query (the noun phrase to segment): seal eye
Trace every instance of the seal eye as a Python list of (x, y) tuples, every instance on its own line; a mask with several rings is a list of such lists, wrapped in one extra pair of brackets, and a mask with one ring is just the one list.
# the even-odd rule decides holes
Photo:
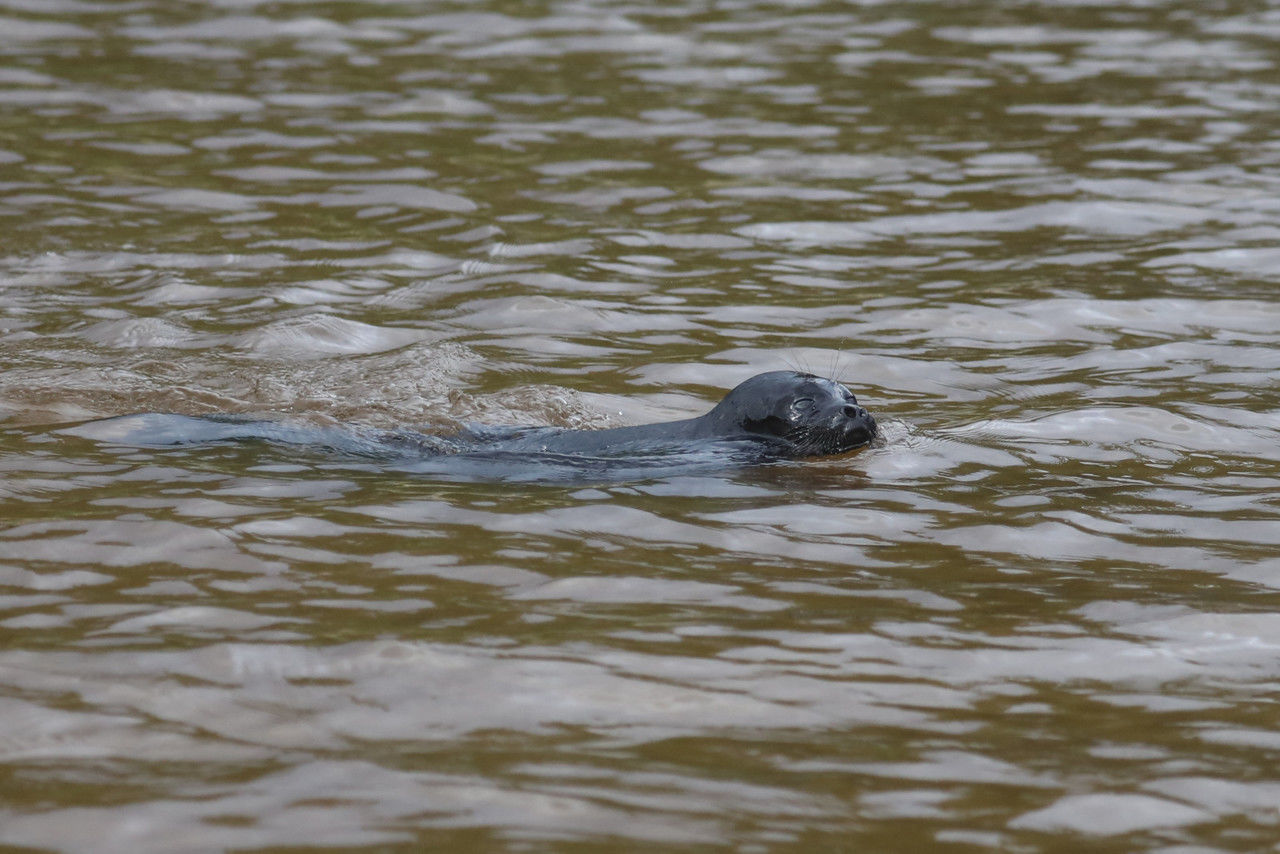
[(810, 412), (815, 408), (815, 401), (811, 398), (797, 398), (791, 403), (789, 408), (792, 416), (800, 416)]

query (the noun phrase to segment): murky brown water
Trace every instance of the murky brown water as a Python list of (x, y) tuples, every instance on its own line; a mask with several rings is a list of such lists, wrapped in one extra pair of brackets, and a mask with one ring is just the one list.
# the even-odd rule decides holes
[[(744, 850), (1258, 851), (1280, 839), (1280, 506), (1280, 127), (1276, 9), (1249, 3), (498, 3), (0, 0), (0, 845), (86, 853), (293, 848), (632, 851), (701, 844)], [(844, 379), (885, 426), (886, 445), (847, 458), (603, 485), (445, 483), (258, 446), (128, 450), (53, 431), (72, 422), (145, 410), (287, 414), (308, 423), (447, 428), (463, 421), (605, 426), (696, 414), (752, 372), (802, 365)]]

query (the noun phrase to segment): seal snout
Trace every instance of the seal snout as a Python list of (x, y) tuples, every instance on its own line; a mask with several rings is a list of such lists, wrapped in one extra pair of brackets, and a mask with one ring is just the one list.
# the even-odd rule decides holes
[(848, 403), (843, 406), (841, 411), (845, 419), (844, 433), (846, 437), (846, 441), (856, 446), (868, 443), (878, 434), (878, 428), (874, 417), (864, 408), (855, 404)]
[(878, 434), (878, 428), (875, 420), (866, 410), (861, 410), (858, 417), (850, 419), (849, 427), (847, 431), (851, 438), (859, 438), (863, 442), (868, 442)]

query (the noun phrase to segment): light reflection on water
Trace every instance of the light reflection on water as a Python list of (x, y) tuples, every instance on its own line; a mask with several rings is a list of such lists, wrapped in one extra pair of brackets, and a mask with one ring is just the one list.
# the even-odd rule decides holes
[[(417, 844), (631, 850), (641, 843), (927, 851), (951, 843), (989, 848), (1254, 849), (1274, 844), (1277, 650), (1277, 358), (1274, 13), (1251, 6), (817, 4), (454, 6), (0, 2), (0, 520), (0, 843), (85, 851)], [(68, 423), (141, 411), (265, 413), (323, 426), (454, 428), (461, 421), (600, 427), (696, 415), (746, 375), (789, 366), (840, 377), (882, 423), (886, 444), (848, 457), (624, 483), (542, 484), (449, 483), (272, 447), (121, 449), (57, 431)]]

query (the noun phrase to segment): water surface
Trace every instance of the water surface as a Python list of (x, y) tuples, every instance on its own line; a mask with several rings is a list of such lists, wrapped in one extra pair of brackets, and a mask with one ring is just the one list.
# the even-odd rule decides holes
[[(1276, 10), (1249, 3), (485, 3), (0, 0), (0, 845), (62, 851), (280, 850), (290, 848), (633, 851), (637, 849), (1255, 851), (1274, 845), (1280, 624), (1280, 342)], [(259, 445), (130, 449), (65, 432), (68, 425), (141, 411), (270, 415), (322, 428), (450, 430), (465, 422), (602, 427), (698, 415), (748, 375), (793, 366), (843, 380), (882, 424), (885, 445), (839, 458), (607, 483), (457, 482)]]

